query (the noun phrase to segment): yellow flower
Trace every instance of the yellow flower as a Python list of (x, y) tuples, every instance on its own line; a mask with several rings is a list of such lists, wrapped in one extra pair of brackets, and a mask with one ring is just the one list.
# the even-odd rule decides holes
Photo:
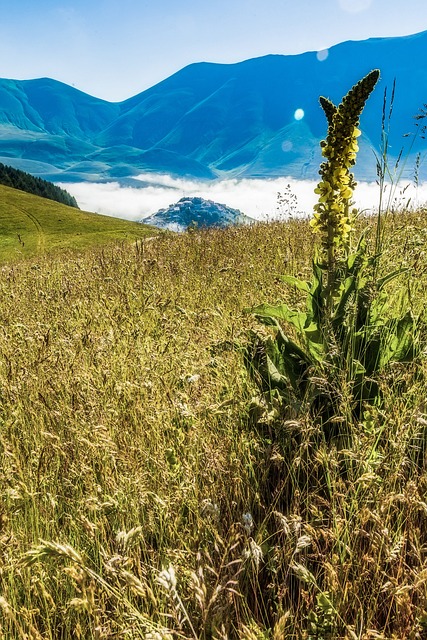
[(353, 190), (348, 186), (343, 185), (340, 190), (340, 194), (343, 199), (348, 200), (352, 197), (353, 193)]
[(323, 233), (322, 245), (329, 255), (330, 247), (346, 247), (352, 230), (349, 214), (351, 200), (355, 183), (354, 177), (350, 170), (355, 163), (359, 147), (357, 139), (362, 133), (358, 127), (360, 115), (368, 98), (378, 79), (380, 73), (375, 69), (352, 88), (338, 107), (325, 98), (321, 98), (320, 102), (328, 121), (328, 131), (326, 139), (321, 142), (322, 155), (327, 161), (322, 163), (320, 169), (321, 180), (314, 191), (319, 197), (318, 202), (314, 208), (315, 213), (310, 224), (314, 231)]

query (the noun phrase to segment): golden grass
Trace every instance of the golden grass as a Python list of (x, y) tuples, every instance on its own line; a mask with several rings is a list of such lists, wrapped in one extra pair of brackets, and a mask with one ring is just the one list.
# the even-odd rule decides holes
[[(277, 429), (265, 409), (252, 401), (256, 391), (247, 374), (238, 348), (255, 321), (241, 310), (262, 301), (298, 303), (300, 295), (277, 282), (281, 273), (309, 276), (313, 242), (306, 222), (262, 224), (247, 228), (194, 232), (126, 246), (112, 246), (3, 266), (0, 272), (0, 637), (33, 640), (132, 638), (262, 639), (301, 638), (423, 638), (427, 627), (427, 484), (426, 461), (427, 431), (425, 368), (423, 361), (404, 374), (392, 370), (383, 381), (386, 409), (366, 412), (351, 451), (321, 441), (307, 415), (283, 422)], [(424, 313), (426, 298), (425, 222), (423, 212), (388, 219), (385, 264), (408, 264), (411, 280), (396, 284), (396, 301), (402, 288), (409, 286), (415, 312)]]

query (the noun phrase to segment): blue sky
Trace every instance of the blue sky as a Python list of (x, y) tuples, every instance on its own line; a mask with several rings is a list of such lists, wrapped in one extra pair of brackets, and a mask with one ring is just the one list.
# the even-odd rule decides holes
[(190, 63), (202, 61), (230, 63), (271, 53), (295, 54), (310, 50), (320, 50), (346, 40), (405, 35), (427, 30), (427, 3), (423, 0), (142, 0), (0, 0), (0, 77), (26, 79), (46, 76), (54, 78), (100, 98), (113, 101), (123, 100), (153, 85)]

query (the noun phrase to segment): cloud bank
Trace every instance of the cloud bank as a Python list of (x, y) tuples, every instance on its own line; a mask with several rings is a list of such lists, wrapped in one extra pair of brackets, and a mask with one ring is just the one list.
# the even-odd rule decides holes
[[(199, 196), (232, 207), (257, 220), (271, 219), (279, 216), (277, 194), (287, 194), (289, 205), (291, 195), (293, 205), (292, 212), (301, 215), (311, 215), (317, 197), (314, 191), (317, 184), (313, 181), (296, 180), (288, 177), (273, 179), (230, 179), (207, 182), (156, 174), (141, 174), (138, 178), (142, 187), (121, 186), (118, 182), (100, 183), (58, 183), (75, 197), (81, 209), (130, 220), (142, 220), (148, 216), (186, 196)], [(427, 202), (427, 182), (416, 187), (411, 183), (403, 183), (394, 188), (386, 187), (382, 202), (400, 206), (419, 206)], [(355, 204), (359, 209), (374, 211), (378, 209), (380, 191), (377, 183), (358, 183), (355, 192)], [(283, 215), (290, 207), (286, 203), (281, 207)]]

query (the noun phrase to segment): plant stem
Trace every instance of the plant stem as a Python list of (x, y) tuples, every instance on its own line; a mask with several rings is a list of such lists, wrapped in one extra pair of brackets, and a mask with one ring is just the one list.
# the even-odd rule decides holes
[(333, 308), (333, 297), (335, 277), (335, 267), (336, 265), (334, 241), (334, 229), (332, 225), (329, 225), (328, 230), (327, 260), (327, 275), (326, 298), (326, 318), (331, 320)]

